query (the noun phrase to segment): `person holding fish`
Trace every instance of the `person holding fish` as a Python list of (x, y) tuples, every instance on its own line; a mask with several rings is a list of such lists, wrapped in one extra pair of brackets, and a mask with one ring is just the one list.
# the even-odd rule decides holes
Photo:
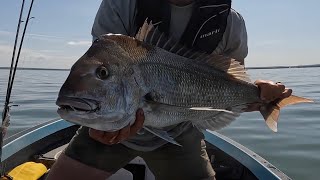
[[(260, 111), (264, 116), (268, 125), (272, 130), (276, 131), (276, 120), (269, 117), (269, 112), (273, 113), (277, 102), (287, 98), (285, 103), (292, 104), (299, 102), (305, 102), (303, 98), (292, 96), (292, 91), (279, 82), (275, 83), (268, 80), (257, 80), (254, 84), (250, 83), (243, 67), (248, 50), (245, 22), (240, 14), (231, 8), (231, 0), (116, 0), (103, 0), (97, 13), (92, 30), (93, 44), (86, 54), (74, 65), (67, 80), (60, 91), (57, 103), (60, 107), (58, 111), (62, 118), (82, 125), (68, 146), (58, 159), (50, 171), (47, 179), (106, 179), (128, 163), (137, 156), (142, 157), (157, 179), (215, 179), (215, 174), (206, 151), (205, 141), (201, 130), (207, 129), (218, 129), (225, 126), (237, 117), (241, 112), (250, 111)], [(248, 96), (252, 95), (251, 99), (235, 107), (229, 104), (235, 104), (236, 97), (232, 99), (228, 105), (221, 105), (214, 107), (211, 103), (216, 104), (218, 97), (223, 96), (228, 91), (218, 92), (212, 95), (212, 100), (208, 94), (202, 94), (210, 103), (202, 101), (194, 103), (186, 98), (194, 98), (211, 85), (217, 84), (220, 88), (226, 86), (231, 80), (235, 88), (231, 97), (243, 86), (247, 88)], [(206, 83), (198, 78), (182, 88), (178, 88), (189, 82), (197, 71), (201, 77), (209, 76), (212, 71), (206, 67), (213, 67), (217, 74), (221, 73), (230, 78), (224, 82)], [(147, 64), (139, 65), (139, 70), (130, 67), (120, 58), (130, 56), (135, 63), (142, 61), (151, 63), (156, 62), (166, 64), (155, 68)], [(105, 122), (91, 114), (98, 114), (103, 109), (109, 114), (104, 116), (111, 121)], [(127, 80), (115, 81), (116, 76), (120, 71), (127, 75)], [(113, 103), (116, 108), (126, 107), (119, 114), (107, 107)], [(100, 83), (113, 79), (115, 84), (108, 83), (108, 91), (98, 89), (106, 86)], [(157, 54), (156, 58), (166, 57), (159, 61), (146, 59), (152, 56), (151, 52)], [(209, 127), (204, 126), (201, 122), (195, 122), (194, 117), (210, 123)], [(128, 93), (125, 98), (111, 94), (111, 92)], [(170, 65), (177, 73), (160, 70)], [(197, 89), (192, 91), (192, 96), (187, 97), (190, 87)], [(180, 117), (173, 120), (175, 113), (183, 115), (184, 119)], [(170, 77), (180, 77), (178, 84)], [(95, 72), (94, 80), (89, 76), (89, 72)], [(98, 87), (90, 94), (88, 89), (93, 87)], [(110, 33), (127, 35), (103, 35)], [(106, 96), (112, 97), (101, 103)], [(175, 96), (167, 95), (168, 92), (175, 93)], [(182, 46), (177, 46), (173, 42), (179, 42)], [(101, 62), (107, 55), (109, 60)], [(189, 66), (178, 64), (187, 62)], [(75, 99), (75, 94), (83, 97)], [(130, 97), (139, 96), (139, 100)], [(273, 109), (268, 109), (271, 103)], [(153, 46), (146, 45), (142, 43), (148, 43)], [(130, 53), (136, 48), (135, 53)], [(181, 71), (181, 67), (187, 69)], [(211, 82), (212, 78), (205, 82)], [(179, 95), (187, 95), (180, 98)], [(130, 106), (124, 106), (129, 102)], [(127, 36), (136, 37), (131, 39)], [(209, 116), (213, 118), (204, 119)]]

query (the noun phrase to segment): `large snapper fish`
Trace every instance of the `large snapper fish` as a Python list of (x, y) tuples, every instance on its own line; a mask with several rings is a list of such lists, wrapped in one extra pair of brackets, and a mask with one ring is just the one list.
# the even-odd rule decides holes
[(145, 114), (144, 128), (149, 131), (168, 141), (176, 143), (160, 129), (186, 121), (190, 121), (193, 125), (202, 130), (208, 129), (217, 130), (227, 125), (238, 117), (249, 105), (258, 104), (262, 107), (260, 111), (264, 118), (266, 123), (271, 130), (277, 131), (277, 125), (280, 108), (290, 104), (305, 102), (312, 102), (312, 100), (299, 97), (293, 95), (276, 103), (272, 102), (267, 104), (262, 102), (259, 97), (259, 88), (251, 82), (243, 66), (232, 58), (198, 52), (180, 45), (170, 38), (166, 38), (164, 34), (150, 24), (145, 23), (135, 38), (123, 35), (109, 34), (100, 36), (89, 49), (72, 67), (69, 75), (60, 90), (56, 104), (60, 107), (57, 112), (62, 118), (68, 121), (102, 131), (116, 131), (126, 126), (134, 123), (137, 109), (142, 108)]

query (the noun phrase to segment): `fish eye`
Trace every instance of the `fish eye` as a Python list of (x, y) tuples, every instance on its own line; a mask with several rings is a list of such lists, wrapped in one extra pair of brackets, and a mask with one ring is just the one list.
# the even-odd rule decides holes
[(109, 72), (107, 68), (103, 66), (101, 66), (97, 68), (96, 73), (96, 74), (98, 78), (103, 80), (108, 78), (109, 76)]

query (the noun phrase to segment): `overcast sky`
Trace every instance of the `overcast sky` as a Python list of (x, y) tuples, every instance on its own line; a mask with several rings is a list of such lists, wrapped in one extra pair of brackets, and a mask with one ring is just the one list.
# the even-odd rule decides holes
[[(246, 60), (246, 66), (264, 66), (287, 65), (319, 64), (320, 60), (319, 56), (320, 48), (319, 44), (320, 40), (320, 13), (318, 9), (320, 1), (312, 0), (305, 1), (297, 0), (275, 0), (267, 1), (245, 0), (233, 0), (233, 8), (242, 14), (246, 22), (249, 42), (249, 54)], [(70, 68), (73, 63), (87, 50), (91, 42), (91, 27), (97, 10), (102, 0), (35, 0), (32, 14), (35, 18), (30, 20), (20, 60), (19, 67), (58, 68)], [(12, 50), (19, 13), (22, 0), (1, 0), (0, 5), (0, 67), (9, 66), (11, 59)], [(25, 18), (31, 0), (26, 0)]]

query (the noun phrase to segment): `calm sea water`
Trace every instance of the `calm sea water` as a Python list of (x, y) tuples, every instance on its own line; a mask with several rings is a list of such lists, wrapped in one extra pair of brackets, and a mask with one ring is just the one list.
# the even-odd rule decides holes
[[(320, 103), (320, 68), (302, 68), (300, 69), (293, 68), (289, 69), (249, 70), (252, 79), (270, 79), (274, 81), (279, 81), (294, 89), (294, 94), (314, 99), (317, 103), (311, 104), (302, 104), (286, 107), (281, 111), (280, 120), (278, 127), (279, 133), (272, 133), (266, 126), (262, 117), (258, 112), (246, 113), (226, 128), (219, 131), (223, 134), (244, 145), (263, 157), (280, 169), (293, 179), (318, 179), (320, 167)], [(21, 70), (17, 72), (11, 100), (19, 107), (12, 107), (11, 118), (11, 125), (9, 129), (8, 136), (35, 125), (58, 117), (55, 102), (59, 89), (69, 72), (65, 71), (33, 70)], [(4, 104), (7, 81), (9, 70), (0, 70), (0, 104)]]

